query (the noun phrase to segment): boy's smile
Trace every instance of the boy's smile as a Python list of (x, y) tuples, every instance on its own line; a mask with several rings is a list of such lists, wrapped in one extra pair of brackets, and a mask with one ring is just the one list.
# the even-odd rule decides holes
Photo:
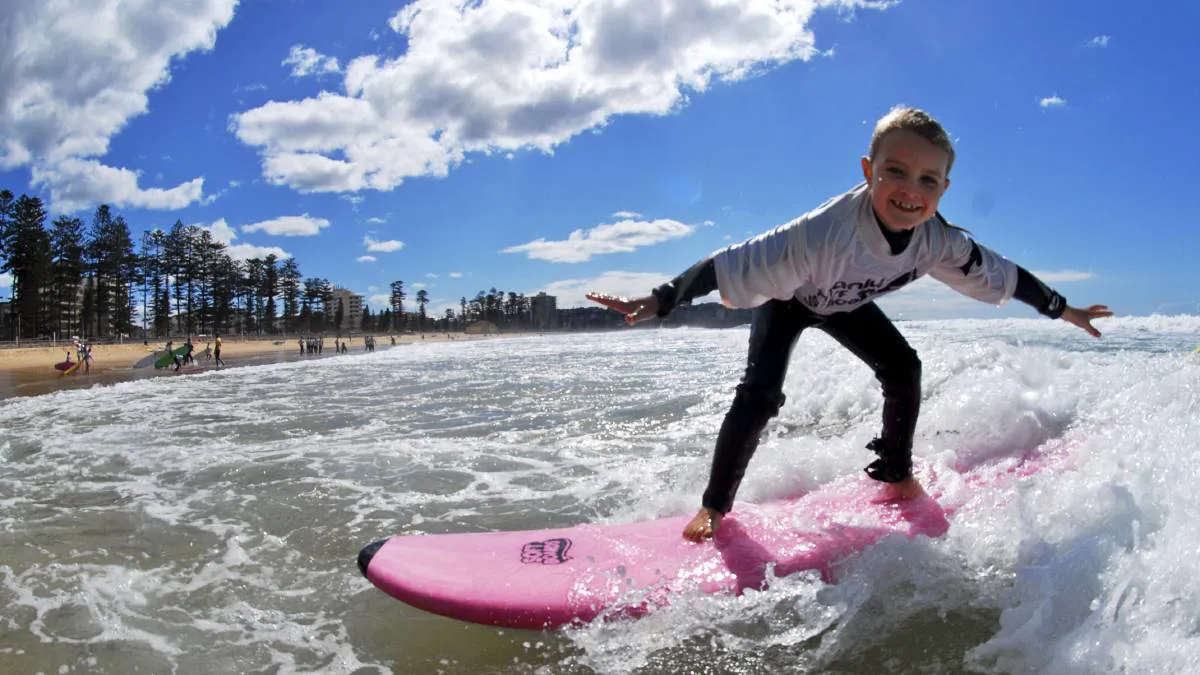
[(949, 157), (947, 152), (914, 132), (901, 129), (890, 132), (881, 139), (874, 158), (863, 157), (861, 161), (864, 178), (868, 184), (874, 210), (885, 226), (895, 230), (911, 229), (932, 217), (937, 210), (940, 198), (950, 183), (946, 176)]

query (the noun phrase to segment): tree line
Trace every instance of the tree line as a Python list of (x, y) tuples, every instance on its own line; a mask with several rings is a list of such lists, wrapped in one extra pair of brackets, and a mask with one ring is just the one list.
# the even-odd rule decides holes
[(420, 288), (415, 297), (416, 311), (406, 311), (404, 281), (390, 282), (389, 305), (374, 316), (364, 304), (360, 326), (346, 327), (350, 310), (327, 278), (302, 276), (295, 258), (280, 259), (274, 254), (242, 260), (231, 258), (227, 244), (214, 238), (209, 230), (177, 221), (169, 230), (149, 229), (135, 242), (126, 220), (107, 205), (98, 206), (87, 225), (79, 218), (61, 215), (47, 225), (47, 213), (41, 198), (1, 190), (0, 195), (0, 272), (12, 276), (6, 315), (0, 317), (0, 340), (24, 340), (78, 336), (82, 339), (149, 338), (206, 334), (279, 335), (426, 330), (457, 330), (484, 319), (504, 328), (531, 328), (533, 317), (530, 300), (520, 293), (481, 290), (473, 300), (462, 296), (458, 315), (449, 307), (441, 317), (427, 315), (428, 292)]

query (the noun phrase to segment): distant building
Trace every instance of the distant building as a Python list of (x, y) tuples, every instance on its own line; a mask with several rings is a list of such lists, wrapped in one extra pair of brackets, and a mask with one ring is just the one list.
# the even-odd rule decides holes
[(556, 296), (551, 296), (542, 291), (530, 299), (532, 326), (540, 330), (552, 329), (558, 327), (556, 300)]
[(362, 325), (362, 313), (364, 296), (356, 294), (347, 289), (338, 287), (333, 289), (333, 307), (329, 310), (333, 313), (327, 316), (336, 316), (338, 305), (342, 307), (342, 322), (336, 327), (339, 332), (348, 333), (359, 331)]
[(72, 293), (71, 288), (60, 297), (56, 309), (58, 320), (59, 335), (64, 337), (68, 335), (82, 335), (87, 333), (83, 324), (83, 308), (90, 293), (94, 299), (97, 281), (94, 276), (86, 276), (74, 286)]

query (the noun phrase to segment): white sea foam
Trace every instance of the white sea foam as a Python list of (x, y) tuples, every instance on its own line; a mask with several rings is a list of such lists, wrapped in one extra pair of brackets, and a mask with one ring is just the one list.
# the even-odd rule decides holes
[[(924, 404), (914, 453), (945, 467), (998, 460), (1048, 443), (1070, 448), (1064, 467), (1030, 477), (1007, 493), (976, 495), (941, 539), (887, 539), (846, 563), (836, 586), (799, 574), (741, 598), (681, 597), (670, 609), (636, 622), (594, 625), (539, 637), (437, 619), (390, 600), (361, 579), (353, 563), (358, 547), (389, 534), (551, 527), (589, 521), (624, 522), (692, 511), (707, 477), (713, 439), (744, 364), (746, 329), (643, 331), (422, 345), (316, 361), (234, 369), (186, 378), (158, 378), (0, 402), (0, 627), (0, 657), (21, 673), (70, 667), (91, 672), (439, 672), (810, 672), (885, 669), (930, 672), (1188, 672), (1200, 669), (1200, 593), (1193, 581), (1200, 527), (1194, 493), (1200, 461), (1200, 317), (1152, 317), (1101, 322), (1101, 342), (1060, 322), (1035, 320), (899, 323), (924, 362)], [(878, 431), (881, 400), (871, 372), (822, 333), (811, 331), (797, 345), (785, 389), (788, 399), (751, 466), (738, 498), (757, 502), (800, 492), (860, 469), (871, 457), (863, 447)]]

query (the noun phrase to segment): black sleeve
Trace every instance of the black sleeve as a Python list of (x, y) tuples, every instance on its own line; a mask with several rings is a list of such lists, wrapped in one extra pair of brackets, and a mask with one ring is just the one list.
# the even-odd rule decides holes
[(659, 307), (656, 315), (661, 318), (665, 316), (677, 306), (690, 303), (692, 299), (706, 295), (717, 289), (717, 281), (714, 260), (710, 257), (702, 260), (668, 283), (653, 289), (652, 293), (658, 301)]
[(1018, 275), (1014, 297), (1024, 303), (1029, 305), (1045, 316), (1054, 319), (1060, 318), (1067, 306), (1066, 300), (1063, 296), (1046, 286), (1031, 273), (1017, 265)]

